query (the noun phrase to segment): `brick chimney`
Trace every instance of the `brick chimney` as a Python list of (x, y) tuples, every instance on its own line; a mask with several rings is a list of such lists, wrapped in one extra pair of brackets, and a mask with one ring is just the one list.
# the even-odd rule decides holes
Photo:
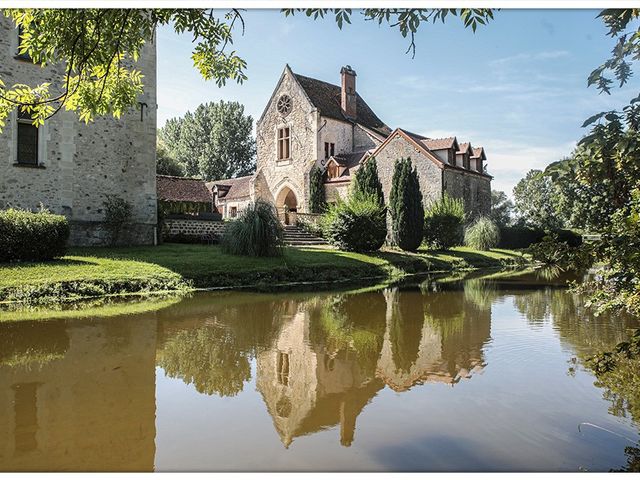
[(341, 106), (343, 114), (348, 118), (354, 119), (357, 118), (356, 95), (356, 72), (348, 65), (341, 68)]

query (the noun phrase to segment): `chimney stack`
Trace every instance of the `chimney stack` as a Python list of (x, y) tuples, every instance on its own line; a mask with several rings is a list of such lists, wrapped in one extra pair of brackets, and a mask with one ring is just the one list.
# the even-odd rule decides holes
[(343, 114), (348, 118), (353, 119), (357, 118), (356, 95), (356, 72), (349, 65), (342, 67), (341, 72), (341, 106)]

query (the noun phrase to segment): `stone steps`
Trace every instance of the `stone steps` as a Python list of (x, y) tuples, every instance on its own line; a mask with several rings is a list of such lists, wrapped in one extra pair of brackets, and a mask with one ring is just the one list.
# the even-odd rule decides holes
[(283, 237), (285, 245), (294, 246), (328, 245), (324, 239), (315, 236), (295, 226), (286, 225), (283, 229), (284, 231)]

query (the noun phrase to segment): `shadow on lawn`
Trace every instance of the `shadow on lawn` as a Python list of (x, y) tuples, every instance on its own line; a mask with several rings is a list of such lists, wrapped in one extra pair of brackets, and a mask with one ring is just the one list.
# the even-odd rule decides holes
[(28, 267), (35, 267), (33, 268), (41, 267), (60, 266), (64, 267), (69, 266), (96, 265), (98, 264), (98, 262), (86, 260), (69, 259), (66, 258), (62, 259), (34, 262), (22, 262), (0, 263), (0, 269), (7, 270), (18, 269)]

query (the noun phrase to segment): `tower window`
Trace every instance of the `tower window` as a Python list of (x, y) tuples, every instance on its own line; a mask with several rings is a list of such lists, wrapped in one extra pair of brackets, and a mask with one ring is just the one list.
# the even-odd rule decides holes
[(278, 130), (278, 160), (285, 160), (290, 158), (290, 127), (285, 127)]

